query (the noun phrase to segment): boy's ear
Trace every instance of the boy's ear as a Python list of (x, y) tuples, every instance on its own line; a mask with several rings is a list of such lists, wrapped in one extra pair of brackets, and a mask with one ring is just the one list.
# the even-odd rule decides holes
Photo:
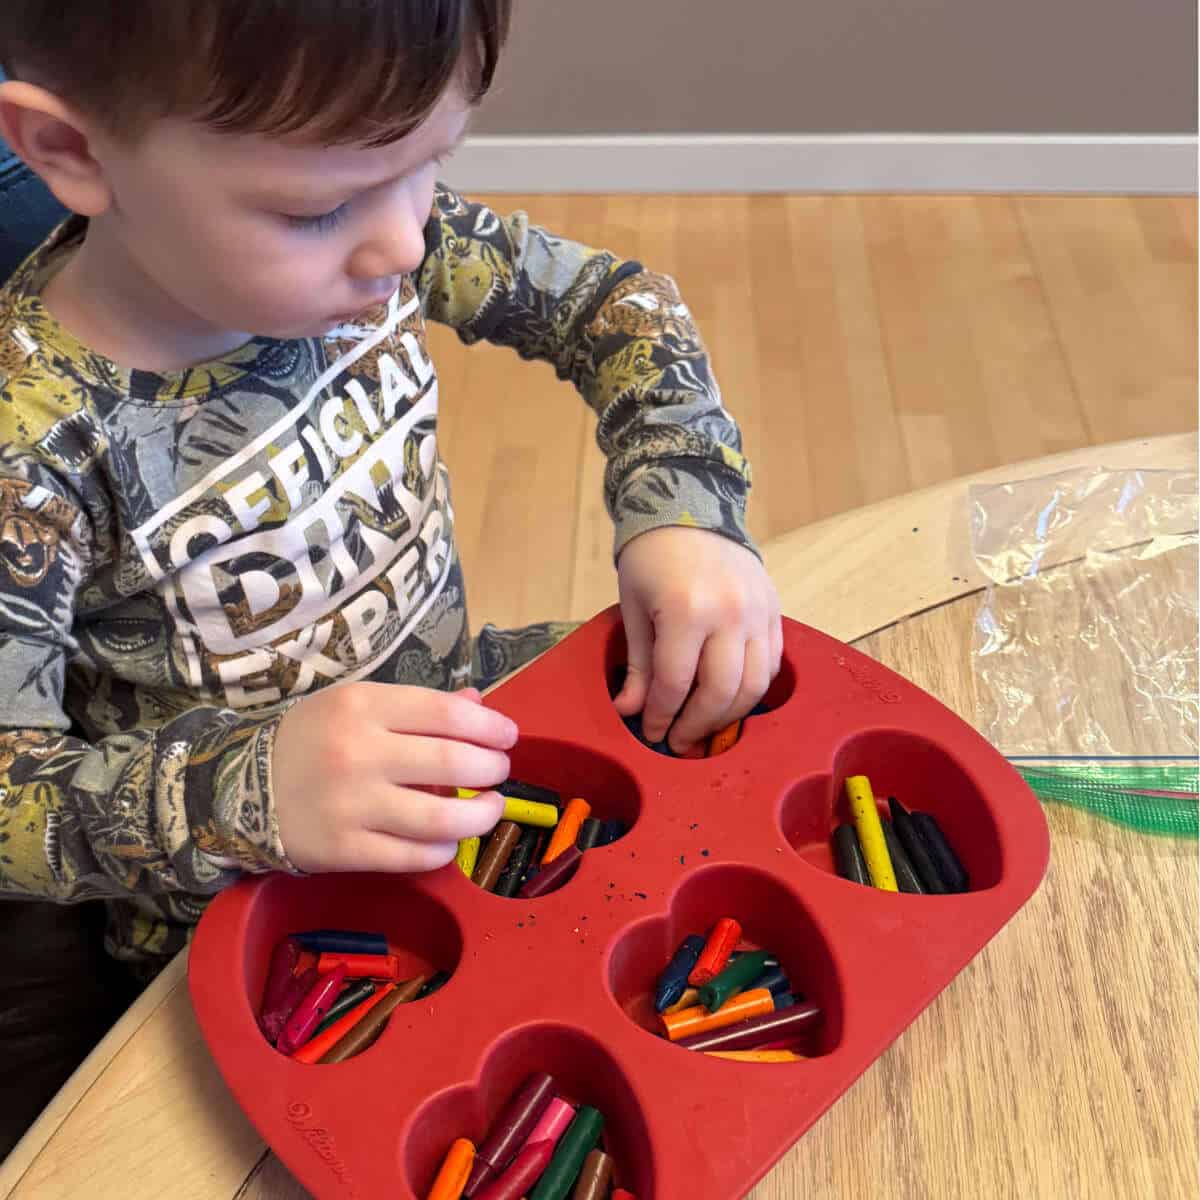
[(0, 134), (14, 152), (39, 175), (62, 204), (74, 212), (91, 217), (98, 216), (111, 206), (112, 196), (104, 171), (91, 152), (91, 129), (81, 115), (44, 87), (21, 81), (0, 82)]

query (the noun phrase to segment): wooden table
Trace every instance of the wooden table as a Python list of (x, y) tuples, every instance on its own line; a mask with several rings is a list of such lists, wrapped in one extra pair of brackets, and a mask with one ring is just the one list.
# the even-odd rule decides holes
[[(1073, 810), (1051, 805), (1052, 859), (1047, 879), (1033, 900), (753, 1191), (754, 1200), (830, 1197), (1172, 1197), (1197, 1196), (1197, 865), (1195, 844), (1142, 837)], [(145, 993), (68, 1083), (0, 1169), (0, 1195), (17, 1200), (159, 1200), (295, 1200), (305, 1194), (263, 1145), (226, 1090), (202, 1043), (188, 999), (182, 954)], [(788, 612), (854, 642), (969, 717), (975, 712), (969, 636), (980, 581), (965, 541), (966, 479), (863, 509), (792, 534), (770, 547), (768, 556)], [(1174, 437), (1067, 455), (985, 474), (983, 481), (1022, 478), (1081, 463), (1144, 466), (1194, 466), (1194, 438)]]

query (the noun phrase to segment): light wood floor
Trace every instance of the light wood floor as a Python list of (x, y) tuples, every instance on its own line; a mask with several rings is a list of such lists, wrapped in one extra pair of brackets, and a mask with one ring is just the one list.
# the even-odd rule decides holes
[[(1082, 446), (1195, 428), (1197, 396), (1197, 206), (1195, 198), (676, 196), (482, 196), (501, 212), (523, 209), (552, 231), (631, 257), (676, 278), (706, 337), (727, 405), (739, 420), (755, 474), (749, 524), (760, 540), (833, 513), (965, 473)], [(466, 567), (473, 625), (589, 616), (615, 598), (610, 523), (601, 496), (602, 458), (593, 441), (594, 419), (572, 389), (545, 367), (490, 346), (462, 347), (448, 330), (433, 329), (433, 348), (441, 377), (442, 451), (451, 467), (460, 547)]]

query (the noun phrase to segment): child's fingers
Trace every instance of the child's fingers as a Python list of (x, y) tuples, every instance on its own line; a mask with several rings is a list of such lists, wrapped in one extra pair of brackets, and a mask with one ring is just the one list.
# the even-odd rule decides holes
[(636, 601), (624, 601), (622, 605), (622, 617), (626, 635), (627, 649), (626, 677), (622, 688), (614, 700), (615, 707), (620, 714), (627, 716), (641, 711), (645, 703), (651, 674), (654, 639), (653, 625), (644, 607)]
[(502, 818), (504, 798), (495, 792), (482, 792), (477, 796), (465, 799), (442, 797), (411, 788), (381, 788), (367, 799), (362, 816), (362, 827), (372, 832), (426, 844), (456, 843), (463, 838), (480, 836), (491, 831)]
[(435, 870), (454, 860), (458, 842), (420, 842), (368, 830), (364, 830), (348, 841), (335, 861), (323, 866), (325, 870), (411, 873)]
[(397, 785), (434, 785), (483, 789), (492, 787), (508, 778), (510, 767), (508, 755), (501, 751), (449, 738), (407, 735), (385, 740), (371, 752), (380, 756), (381, 771), (387, 781)]
[(697, 686), (671, 729), (670, 746), (678, 753), (685, 751), (702, 737), (728, 722), (728, 713), (739, 695), (744, 674), (746, 647), (743, 635), (717, 634), (704, 643), (697, 667)]
[(642, 727), (648, 741), (656, 742), (662, 739), (686, 700), (696, 675), (697, 665), (704, 644), (704, 634), (699, 628), (675, 626), (660, 635), (654, 643), (653, 672), (643, 712)]
[(770, 676), (773, 680), (781, 668), (783, 645), (781, 614), (777, 603), (775, 603), (768, 621), (768, 635)]
[[(363, 714), (393, 733), (427, 735), (507, 750), (517, 742), (518, 728), (510, 718), (479, 703), (468, 694), (438, 692), (423, 688), (383, 685), (382, 690), (369, 692)], [(443, 782), (439, 780), (420, 780), (419, 782)]]

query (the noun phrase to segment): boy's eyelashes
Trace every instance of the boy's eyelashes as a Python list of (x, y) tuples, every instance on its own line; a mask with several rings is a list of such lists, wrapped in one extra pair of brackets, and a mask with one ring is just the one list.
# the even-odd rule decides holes
[[(321, 233), (331, 232), (339, 227), (346, 217), (350, 201), (345, 202), (326, 213), (310, 215), (281, 214), (288, 224), (298, 230)], [(452, 157), (455, 147), (434, 156), (430, 165), (441, 166)]]
[(321, 233), (331, 232), (340, 226), (345, 217), (348, 206), (347, 202), (326, 213), (313, 215), (304, 215), (282, 214), (287, 223), (296, 229)]

